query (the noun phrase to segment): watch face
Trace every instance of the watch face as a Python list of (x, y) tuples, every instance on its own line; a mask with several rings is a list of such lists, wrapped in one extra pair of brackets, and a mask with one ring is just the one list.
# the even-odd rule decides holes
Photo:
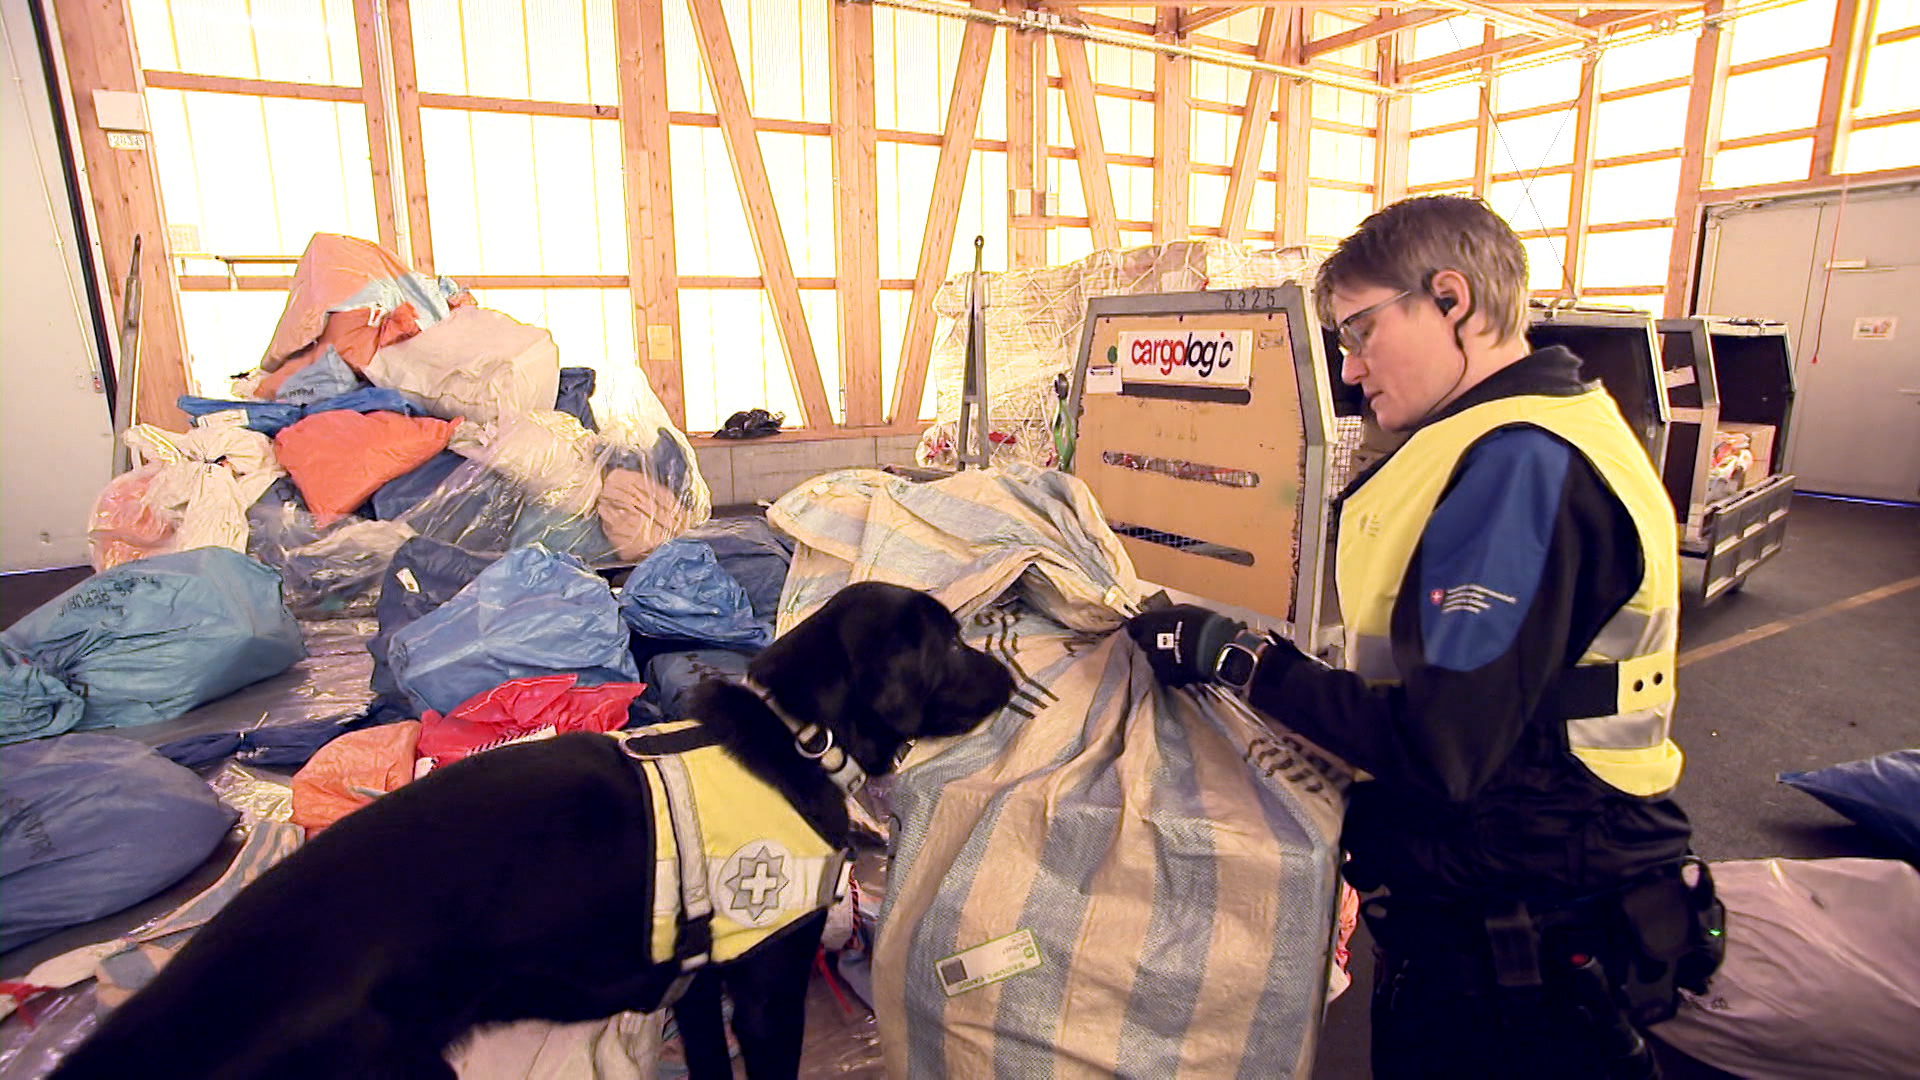
[(1217, 673), (1220, 680), (1235, 687), (1245, 686), (1250, 680), (1254, 672), (1255, 659), (1251, 652), (1242, 647), (1231, 647), (1220, 656)]

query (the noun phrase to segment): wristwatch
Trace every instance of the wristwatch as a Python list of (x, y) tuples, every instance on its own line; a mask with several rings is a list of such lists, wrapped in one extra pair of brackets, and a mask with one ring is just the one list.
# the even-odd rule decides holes
[(1214, 679), (1235, 694), (1245, 697), (1260, 660), (1271, 645), (1271, 639), (1267, 633), (1244, 628), (1217, 655), (1214, 666)]

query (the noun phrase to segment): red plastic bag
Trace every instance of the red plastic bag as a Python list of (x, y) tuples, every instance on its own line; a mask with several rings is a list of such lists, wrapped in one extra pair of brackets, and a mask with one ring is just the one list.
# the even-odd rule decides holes
[(273, 440), (278, 461), (291, 477), (319, 525), (323, 527), (361, 507), (383, 484), (417, 467), (444, 449), (456, 422), (387, 412), (360, 413), (340, 408), (313, 414), (280, 431)]
[(292, 821), (305, 829), (309, 838), (342, 817), (414, 779), (416, 750), (422, 724), (409, 720), (349, 732), (323, 745), (292, 779)]
[(146, 495), (155, 477), (166, 465), (161, 462), (153, 462), (114, 478), (103, 488), (94, 505), (88, 530), (91, 562), (97, 572), (137, 559), (172, 551), (176, 524), (169, 516), (154, 511), (146, 502)]
[(604, 732), (618, 729), (627, 722), (629, 704), (645, 689), (644, 684), (615, 682), (583, 687), (577, 685), (577, 674), (564, 673), (513, 680), (475, 696), (445, 715), (428, 710), (423, 717), (417, 754), (440, 767), (497, 743), (551, 727), (558, 733), (581, 731)]

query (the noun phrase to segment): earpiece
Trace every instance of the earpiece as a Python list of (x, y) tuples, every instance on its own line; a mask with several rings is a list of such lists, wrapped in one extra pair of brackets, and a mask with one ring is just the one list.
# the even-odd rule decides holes
[(1443, 316), (1447, 314), (1456, 307), (1458, 302), (1456, 298), (1449, 296), (1437, 296), (1434, 298), (1437, 309)]

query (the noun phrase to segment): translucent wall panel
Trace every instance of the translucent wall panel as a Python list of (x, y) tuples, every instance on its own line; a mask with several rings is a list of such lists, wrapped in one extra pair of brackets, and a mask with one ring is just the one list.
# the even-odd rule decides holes
[[(1050, 158), (1047, 164), (1048, 174), (1048, 193), (1055, 198), (1058, 216), (1082, 217), (1087, 215), (1086, 202), (1078, 162), (1072, 159)], [(1110, 186), (1115, 186), (1117, 178), (1110, 171), (1109, 180)]]
[(1248, 72), (1215, 64), (1195, 61), (1190, 64), (1190, 97), (1199, 100), (1238, 106), (1244, 105), (1246, 93), (1250, 77)]
[(1343, 180), (1371, 184), (1374, 179), (1375, 140), (1371, 137), (1315, 129), (1310, 132), (1309, 147), (1310, 177)]
[[(1110, 154), (1128, 154), (1151, 157), (1154, 152), (1154, 106), (1151, 102), (1101, 95), (1095, 98), (1095, 108), (1099, 121), (1104, 149)], [(1068, 145), (1073, 141), (1072, 130), (1065, 108), (1063, 95), (1055, 94), (1060, 107), (1051, 119), (1050, 138), (1055, 144)]]
[(1073, 262), (1090, 254), (1094, 249), (1090, 230), (1085, 228), (1059, 227), (1048, 231), (1048, 265), (1058, 265)]
[(1570, 164), (1573, 158), (1575, 135), (1574, 110), (1519, 119), (1498, 121), (1493, 128), (1494, 173), (1531, 172), (1542, 168)]
[(1920, 123), (1903, 123), (1852, 132), (1847, 142), (1844, 172), (1860, 172), (1920, 165)]
[[(830, 0), (782, 0), (776, 4), (760, 0), (722, 0), (732, 41), (746, 87), (750, 113), (756, 117), (826, 122), (831, 118), (831, 50), (829, 38)], [(670, 6), (685, 0), (665, 0)]]
[(1663, 312), (1663, 298), (1660, 294), (1644, 295), (1605, 295), (1589, 294), (1583, 292), (1581, 298), (1583, 302), (1644, 311), (1657, 316)]
[(1664, 282), (1670, 258), (1671, 228), (1658, 228), (1626, 232), (1598, 233), (1589, 235), (1581, 264), (1581, 287), (1583, 292), (1603, 292), (1610, 287), (1652, 285)]
[(425, 109), (421, 121), (436, 267), (453, 274), (624, 274), (628, 269), (620, 135), (618, 121)]
[(1685, 139), (1685, 125), (1689, 99), (1689, 89), (1680, 88), (1598, 103), (1592, 154), (1597, 159), (1682, 147)]
[(1310, 186), (1307, 201), (1307, 230), (1310, 236), (1318, 238), (1341, 239), (1352, 233), (1362, 220), (1374, 210), (1373, 194)]
[(1229, 177), (1196, 173), (1191, 175), (1188, 214), (1188, 220), (1193, 226), (1208, 227), (1219, 225), (1223, 221)]
[[(845, 422), (846, 409), (840, 363), (839, 311), (836, 291), (830, 290), (802, 290), (800, 294), (803, 312), (808, 325), (824, 388), (834, 423)], [(769, 343), (770, 350), (780, 356), (778, 339)], [(797, 410), (789, 416), (797, 421)]]
[(1415, 130), (1475, 119), (1479, 113), (1480, 87), (1472, 82), (1412, 95), (1410, 109), (1411, 127)]
[(939, 155), (938, 147), (896, 143), (879, 143), (876, 149), (878, 180), (877, 226), (879, 246), (879, 276), (883, 278), (911, 278), (915, 276)]
[[(880, 328), (882, 395), (883, 409), (890, 412), (897, 382), (899, 356), (911, 306), (911, 292), (903, 290), (882, 290), (880, 294)], [(931, 414), (930, 408), (920, 415)], [(929, 392), (933, 388), (929, 379)]]
[(786, 414), (790, 424), (797, 425), (801, 415), (767, 295), (761, 290), (736, 289), (720, 290), (681, 289), (680, 296), (682, 360), (688, 431), (705, 432), (716, 430), (728, 415), (739, 410), (759, 407)]
[(1603, 54), (1600, 64), (1598, 88), (1601, 93), (1639, 86), (1674, 78), (1689, 77), (1692, 71), (1698, 34), (1691, 32), (1662, 35), (1610, 48)]
[(1529, 287), (1536, 290), (1561, 290), (1565, 284), (1564, 277), (1565, 237), (1557, 235), (1525, 239), (1522, 243), (1527, 256)]
[(1565, 173), (1532, 178), (1490, 184), (1487, 196), (1488, 203), (1516, 231), (1563, 229), (1568, 224), (1572, 177)]
[(1478, 45), (1482, 42), (1484, 27), (1482, 20), (1473, 16), (1457, 16), (1440, 22), (1423, 25), (1414, 30), (1410, 60), (1417, 62)]
[(1251, 195), (1248, 218), (1248, 230), (1256, 232), (1273, 232), (1276, 226), (1277, 196), (1277, 184), (1272, 181), (1261, 180), (1255, 182)]
[(1680, 159), (1675, 159), (1593, 170), (1588, 186), (1589, 206), (1587, 221), (1592, 224), (1671, 218), (1679, 185)]
[(1824, 58), (1735, 76), (1727, 79), (1719, 137), (1724, 140), (1811, 127), (1816, 123), (1826, 66)]
[(1737, 64), (1827, 45), (1831, 40), (1835, 0), (1801, 0), (1801, 2), (1749, 15), (1742, 15), (1731, 23), (1730, 63)]
[(1496, 76), (1494, 101), (1498, 112), (1509, 112), (1557, 103), (1574, 101), (1579, 94), (1582, 69), (1581, 61), (1574, 57), (1535, 67), (1525, 68)]
[[(708, 113), (716, 112), (704, 63), (686, 0), (663, 0), (663, 22), (666, 55), (672, 60), (667, 66), (667, 96), (669, 110)], [(888, 40), (880, 35), (876, 17), (876, 62), (886, 53), (881, 43)], [(876, 16), (892, 14), (889, 10), (876, 8)]]
[[(1086, 46), (1091, 77), (1096, 84), (1146, 90), (1154, 89), (1154, 58), (1149, 52), (1090, 41)], [(1050, 47), (1046, 51), (1058, 61), (1054, 49)]]
[(152, 139), (169, 224), (196, 225), (203, 250), (214, 255), (300, 255), (314, 231), (327, 231), (378, 239), (364, 116), (360, 104), (155, 89), (146, 92)]
[[(1000, 152), (977, 151), (972, 154), (957, 217), (949, 273), (970, 272), (974, 264), (973, 240), (977, 236), (984, 237), (983, 264), (989, 270), (1006, 269), (1010, 264), (1008, 249), (1008, 199), (1007, 154)], [(830, 218), (825, 229), (831, 244)], [(831, 190), (826, 195), (831, 209)]]
[(188, 351), (188, 373), (190, 392), (212, 397), (230, 398), (230, 380), (258, 366), (285, 305), (287, 293), (279, 291), (235, 291), (213, 292), (185, 291), (180, 295), (184, 334)]
[[(670, 131), (677, 269), (681, 275), (758, 276), (760, 271), (743, 205), (732, 170), (724, 137), (718, 129), (674, 126)], [(883, 277), (887, 274), (885, 230), (890, 217), (887, 209), (889, 162), (893, 144), (879, 146)]]
[(1110, 166), (1108, 175), (1113, 192), (1117, 218), (1124, 221), (1151, 221), (1153, 216), (1153, 169), (1141, 166)]
[[(626, 289), (569, 288), (565, 289), (473, 289), (475, 298), (483, 305), (501, 311), (522, 322), (544, 328), (553, 336), (563, 366), (593, 367), (597, 372), (596, 399), (618, 400), (643, 378), (638, 367), (633, 329), (631, 293)], [(688, 375), (693, 378), (694, 365), (689, 355)], [(683, 340), (683, 347), (691, 347), (693, 338)]]
[(1310, 113), (1315, 118), (1366, 127), (1375, 127), (1377, 123), (1377, 99), (1372, 95), (1353, 90), (1316, 84), (1310, 90)]
[(1410, 140), (1408, 155), (1408, 181), (1411, 186), (1456, 179), (1470, 179), (1474, 175), (1477, 133), (1471, 129), (1421, 137)]
[(833, 277), (836, 260), (832, 143), (830, 137), (761, 131), (757, 136), (770, 178), (776, 207), (795, 275), (802, 277)]
[(1810, 174), (1812, 141), (1808, 138), (1730, 150), (1720, 150), (1713, 158), (1709, 183), (1715, 187), (1736, 187), (1804, 179)]
[(1228, 165), (1232, 163), (1236, 148), (1240, 121), (1233, 116), (1210, 110), (1195, 109), (1190, 112), (1190, 161), (1201, 164)]
[[(966, 25), (963, 21), (910, 11), (875, 7), (873, 14), (875, 57), (876, 118), (880, 128), (935, 133), (943, 131)], [(997, 34), (985, 81), (978, 132), (982, 138), (1004, 139), (1005, 111), (1004, 34)]]
[(612, 0), (411, 0), (416, 69), (421, 90), (428, 92), (618, 105)]
[(1873, 47), (1868, 54), (1856, 116), (1866, 117), (1906, 111), (1920, 108), (1920, 38)]
[[(1323, 60), (1372, 71), (1377, 69), (1378, 57), (1377, 48), (1373, 42), (1366, 42), (1320, 54), (1315, 60)], [(1311, 18), (1311, 37), (1317, 40), (1349, 31), (1363, 25), (1364, 21), (1334, 14), (1323, 9), (1313, 11)]]
[(140, 63), (147, 68), (210, 75), (349, 86), (360, 84), (352, 0), (130, 0), (129, 5)]

